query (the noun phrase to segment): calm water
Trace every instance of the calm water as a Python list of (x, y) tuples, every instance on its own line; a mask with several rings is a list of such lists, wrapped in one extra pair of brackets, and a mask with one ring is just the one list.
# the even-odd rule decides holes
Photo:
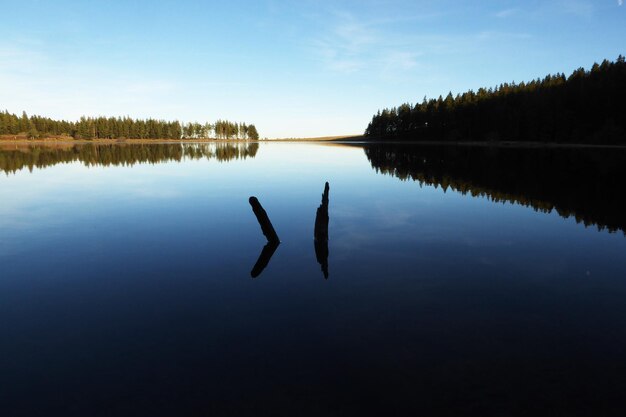
[[(623, 151), (528, 150), (301, 144), (256, 144), (244, 146), (167, 145), (37, 148), (1, 148), (0, 162), (0, 416), (137, 416), (348, 415), (621, 416), (626, 408), (626, 212), (622, 198), (626, 157)], [(266, 241), (247, 201), (253, 194), (263, 204), (282, 242), (256, 279), (250, 276)], [(330, 182), (328, 249), (314, 246), (313, 231), (325, 181)], [(327, 280), (320, 262), (327, 262)]]

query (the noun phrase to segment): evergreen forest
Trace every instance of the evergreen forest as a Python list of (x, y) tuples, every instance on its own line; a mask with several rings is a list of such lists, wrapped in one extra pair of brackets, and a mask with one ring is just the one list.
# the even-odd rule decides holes
[(451, 92), (444, 98), (440, 96), (436, 99), (424, 99), (421, 103), (413, 105), (406, 102), (398, 107), (379, 111), (372, 119), (364, 133), (370, 139), (449, 142), (477, 141), (481, 142), (500, 141), (594, 144), (626, 144), (626, 62), (621, 54), (614, 63), (605, 59), (601, 64), (594, 64), (589, 71), (581, 67), (567, 77), (562, 73), (548, 76), (528, 82), (501, 84), (494, 88), (482, 88), (454, 96)]
[(185, 123), (152, 119), (135, 119), (128, 117), (81, 117), (79, 121), (54, 120), (50, 118), (39, 116), (28, 116), (24, 111), (21, 116), (4, 111), (0, 113), (0, 135), (25, 135), (30, 139), (58, 136), (70, 136), (76, 139), (166, 139), (230, 139), (259, 140), (259, 135), (254, 124), (236, 123), (224, 120), (218, 120), (213, 123), (199, 123), (195, 122)]

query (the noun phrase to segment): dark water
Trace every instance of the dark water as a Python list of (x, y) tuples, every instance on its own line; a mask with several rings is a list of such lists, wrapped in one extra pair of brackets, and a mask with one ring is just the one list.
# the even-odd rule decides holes
[[(257, 144), (240, 146), (127, 145), (44, 148), (3, 148), (0, 152), (0, 366), (0, 416), (138, 416), (347, 415), (623, 416), (626, 403), (626, 210), (623, 203), (626, 154), (621, 150), (524, 149), (288, 144)], [(256, 279), (250, 275), (266, 243), (247, 200), (254, 194), (263, 205), (282, 241)], [(328, 244), (314, 244), (313, 234), (326, 180), (330, 185), (328, 209)], [(321, 262), (327, 261), (327, 280)]]

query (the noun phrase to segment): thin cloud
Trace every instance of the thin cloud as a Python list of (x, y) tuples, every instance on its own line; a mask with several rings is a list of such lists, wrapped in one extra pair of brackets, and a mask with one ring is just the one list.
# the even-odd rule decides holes
[(410, 22), (416, 22), (428, 20), (439, 19), (447, 16), (451, 14), (451, 12), (438, 12), (434, 13), (425, 13), (414, 15), (405, 15), (390, 17), (383, 17), (370, 21), (367, 25), (371, 27), (373, 26), (377, 26)]
[[(559, 5), (563, 12), (580, 16), (588, 17), (592, 15), (594, 11), (594, 7), (592, 3), (586, 0), (560, 0)], [(618, 0), (618, 2), (621, 1), (623, 0)]]
[(417, 58), (420, 54), (410, 52), (396, 51), (392, 51), (386, 58), (387, 65), (392, 66), (396, 68), (404, 70), (408, 70), (417, 66)]
[(522, 32), (511, 32), (489, 31), (483, 31), (476, 34), (476, 39), (482, 41), (491, 41), (504, 38), (522, 40), (529, 39), (533, 38), (531, 34)]
[(623, 0), (617, 0), (618, 6), (622, 6), (623, 4)]
[(512, 9), (507, 9), (499, 11), (500, 12), (495, 13), (495, 17), (500, 18), (507, 18), (516, 15), (520, 10), (517, 8), (510, 8)]
[(321, 58), (327, 68), (338, 72), (350, 74), (366, 66), (366, 60), (365, 56), (370, 47), (378, 42), (377, 34), (349, 13), (342, 12), (340, 13), (335, 13), (336, 21), (331, 29), (323, 36), (313, 40), (312, 45), (315, 50), (317, 55)]
[(384, 77), (389, 71), (389, 67), (395, 63), (395, 72), (412, 70), (417, 64), (416, 57), (423, 53), (421, 44), (407, 44), (407, 36), (397, 33), (397, 24), (442, 18), (446, 13), (430, 13), (399, 15), (391, 17), (383, 16), (366, 19), (351, 12), (336, 10), (328, 11), (325, 20), (316, 14), (316, 19), (330, 22), (323, 31), (324, 35), (319, 36), (309, 42), (316, 56), (321, 59), (322, 65), (332, 71), (345, 74), (350, 74), (363, 70), (371, 72), (377, 72)]
[(403, 80), (406, 75), (421, 70), (418, 58), (423, 54), (419, 53), (397, 50), (395, 51), (391, 51), (382, 57), (380, 61), (381, 73), (381, 78), (389, 82), (395, 82), (399, 80)]
[[(319, 64), (329, 71), (345, 75), (349, 75), (365, 71), (385, 81), (405, 79), (407, 76), (414, 77), (418, 74), (423, 77), (428, 62), (435, 56), (458, 54), (463, 54), (505, 38), (514, 41), (524, 41), (533, 37), (528, 33), (522, 33), (491, 31), (482, 31), (471, 33), (448, 35), (433, 33), (416, 34), (407, 35), (389, 21), (384, 21), (378, 18), (372, 20), (362, 19), (356, 15), (345, 12), (333, 12), (327, 20), (327, 25), (315, 39), (311, 40), (309, 44)], [(502, 17), (511, 16), (522, 11), (518, 8), (499, 11), (498, 15)]]
[(177, 89), (177, 85), (169, 80), (142, 75), (122, 75), (94, 66), (66, 63), (38, 51), (20, 47), (0, 47), (0, 97), (4, 97), (2, 105), (14, 113), (25, 110), (31, 113), (66, 119), (75, 119), (84, 114), (94, 115), (101, 114), (113, 115), (120, 114), (130, 114), (136, 116), (137, 109), (156, 114), (161, 102), (168, 102)]
[(345, 59), (341, 60), (335, 60), (330, 63), (329, 66), (332, 70), (343, 73), (348, 74), (353, 73), (361, 69), (365, 66), (364, 62), (356, 59), (351, 60), (349, 59)]

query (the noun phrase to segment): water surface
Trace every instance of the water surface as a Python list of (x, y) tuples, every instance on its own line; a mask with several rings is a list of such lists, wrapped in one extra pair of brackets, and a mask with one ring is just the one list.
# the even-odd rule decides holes
[[(2, 147), (0, 157), (0, 414), (12, 416), (297, 415), (622, 415), (626, 385), (626, 216), (621, 198), (626, 156), (623, 151), (430, 147), (401, 145), (226, 144), (192, 145), (158, 145), (63, 146), (54, 148)], [(262, 203), (282, 241), (256, 279), (250, 275), (266, 243), (247, 200), (254, 195)], [(327, 279), (312, 235), (325, 182), (329, 181)]]

